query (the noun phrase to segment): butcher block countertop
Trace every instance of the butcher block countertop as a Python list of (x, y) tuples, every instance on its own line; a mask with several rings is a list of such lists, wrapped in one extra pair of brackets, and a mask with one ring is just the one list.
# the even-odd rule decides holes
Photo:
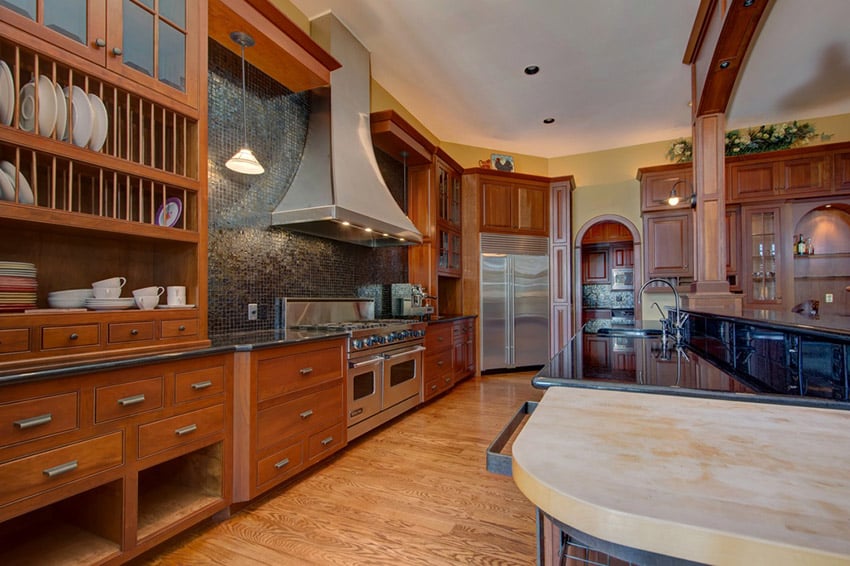
[(667, 396), (623, 391), (554, 387), (548, 390), (513, 445), (513, 477), (520, 490), (541, 510), (562, 523), (598, 538), (618, 544), (706, 564), (850, 564), (850, 415), (847, 411), (738, 401)]

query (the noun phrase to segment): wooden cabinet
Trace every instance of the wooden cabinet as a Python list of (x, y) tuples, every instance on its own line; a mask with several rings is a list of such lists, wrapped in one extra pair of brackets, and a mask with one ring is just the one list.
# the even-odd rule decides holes
[(843, 150), (834, 152), (833, 161), (833, 175), (835, 192), (844, 195), (850, 193), (850, 150)]
[(480, 187), (481, 204), (480, 231), (519, 233), (531, 235), (548, 236), (549, 228), (549, 186), (533, 184), (529, 182), (500, 177), (496, 178), (482, 176)]
[(572, 333), (572, 312), (571, 297), (572, 275), (571, 235), (571, 194), (574, 187), (574, 180), (572, 175), (554, 180), (550, 187), (550, 213), (551, 217), (550, 228), (549, 268), (550, 304), (550, 347), (549, 353), (552, 357), (564, 347)]
[[(638, 169), (637, 179), (640, 181), (642, 210), (647, 211), (655, 210), (660, 211), (672, 208), (687, 208), (690, 206), (689, 197), (694, 191), (693, 184), (692, 165), (688, 163), (648, 167)], [(667, 201), (674, 189), (681, 202), (674, 207), (670, 207)]]
[(345, 338), (335, 338), (302, 344), (281, 346), (236, 354), (240, 371), (235, 377), (234, 406), (234, 501), (248, 501), (343, 448), (347, 444), (345, 397)]
[(740, 215), (740, 210), (738, 206), (726, 206), (726, 276), (730, 286), (730, 291), (741, 291), (741, 274), (738, 270), (741, 263), (741, 241), (740, 232), (741, 228)]
[(146, 365), (128, 364), (122, 368), (53, 379), (14, 383), (0, 387), (0, 469), (0, 538), (3, 542), (4, 563), (115, 563), (127, 561), (170, 536), (226, 508), (231, 502), (230, 478), (232, 363), (231, 355), (213, 355)]
[(600, 319), (612, 319), (612, 309), (607, 309), (585, 308), (582, 312), (582, 324), (583, 324), (591, 320)]
[(587, 284), (606, 284), (611, 282), (610, 273), (611, 273), (610, 256), (610, 249), (607, 247), (588, 247), (582, 249), (582, 283)]
[(667, 212), (648, 212), (643, 214), (645, 242), (646, 266), (648, 278), (657, 277), (667, 278), (671, 277), (684, 278), (693, 278), (693, 212), (689, 209), (675, 209)]
[(454, 383), (454, 341), (453, 336), (454, 324), (448, 320), (447, 322), (429, 323), (426, 331), (425, 342), (425, 354), (423, 388), (423, 400), (427, 401), (452, 387)]
[(460, 277), (462, 269), (462, 236), (461, 215), (462, 191), (461, 173), (452, 166), (444, 159), (436, 156), (434, 166), (437, 183), (437, 212), (438, 250), (437, 275), (453, 277)]
[(781, 208), (777, 206), (769, 207), (743, 206), (741, 210), (742, 215), (743, 255), (743, 266), (744, 272), (743, 283), (745, 304), (757, 308), (767, 307), (782, 304), (782, 274), (784, 269), (783, 260), (785, 255), (780, 236), (781, 230)]
[(829, 195), (832, 191), (831, 171), (832, 167), (832, 154), (827, 151), (819, 151), (808, 154), (801, 154), (797, 150), (782, 151), (780, 156), (765, 157), (762, 153), (759, 158), (730, 158), (727, 162), (727, 203), (737, 203), (818, 196)]
[[(57, 127), (29, 128), (17, 112), (9, 126), (0, 124), (0, 160), (8, 161), (23, 176), (14, 199), (0, 202), (0, 257), (9, 261), (32, 263), (37, 271), (36, 313), (0, 313), (0, 331), (26, 331), (29, 340), (14, 351), (0, 352), (0, 370), (207, 345), (206, 268), (206, 119), (199, 95), (206, 96), (206, 1), (145, 2), (128, 0), (103, 2), (5, 2), (0, 9), (0, 56), (10, 67), (15, 84), (23, 85), (34, 75), (47, 87), (38, 108), (56, 107), (56, 93), (68, 116)], [(92, 282), (117, 275), (128, 279), (123, 294), (128, 297), (133, 289), (154, 285), (185, 285), (188, 302), (195, 307), (179, 311), (133, 309), (81, 312), (47, 310), (50, 291), (89, 288)], [(67, 118), (93, 115), (98, 121)], [(26, 8), (38, 4), (38, 12)]]
[(589, 227), (582, 239), (582, 245), (622, 242), (632, 242), (632, 234), (626, 226), (618, 222), (599, 222)]
[(453, 383), (456, 384), (463, 379), (475, 374), (476, 363), (475, 360), (475, 333), (474, 318), (465, 318), (454, 322), (452, 335), (453, 339), (453, 347), (454, 351), (452, 364), (453, 368)]
[(3, 19), (12, 25), (65, 51), (118, 74), (192, 107), (198, 108), (200, 51), (207, 38), (200, 38), (201, 18), (206, 18), (206, 11), (200, 2), (185, 0), (157, 3), (138, 0), (99, 2), (84, 1), (46, 2), (36, 11), (36, 3), (19, 0), (5, 3), (16, 8), (3, 10)]
[(610, 250), (611, 258), (611, 262), (614, 268), (632, 268), (634, 265), (634, 246), (630, 244), (627, 246), (612, 246)]

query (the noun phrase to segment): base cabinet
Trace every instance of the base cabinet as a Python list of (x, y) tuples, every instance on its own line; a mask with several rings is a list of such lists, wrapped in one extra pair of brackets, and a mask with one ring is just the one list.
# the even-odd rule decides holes
[(345, 338), (334, 338), (305, 344), (279, 346), (250, 352), (237, 352), (234, 400), (234, 502), (248, 501), (343, 448), (347, 444), (345, 396)]
[(4, 564), (95, 564), (124, 562), (230, 505), (231, 469), (229, 465), (232, 376), (232, 356), (216, 355), (166, 363), (132, 366), (116, 370), (3, 386), (0, 410), (0, 508), (0, 542)]
[(475, 347), (475, 317), (466, 317), (459, 320), (429, 323), (425, 339), (425, 363), (423, 385), (423, 400), (427, 401), (448, 390), (461, 381), (475, 374), (476, 370)]

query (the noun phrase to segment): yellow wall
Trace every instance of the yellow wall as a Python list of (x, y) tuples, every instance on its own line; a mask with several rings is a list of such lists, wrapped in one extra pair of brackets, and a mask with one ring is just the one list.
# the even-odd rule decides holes
[(309, 34), (310, 30), (310, 23), (308, 18), (288, 0), (270, 0), (280, 11), (297, 25), (304, 31)]

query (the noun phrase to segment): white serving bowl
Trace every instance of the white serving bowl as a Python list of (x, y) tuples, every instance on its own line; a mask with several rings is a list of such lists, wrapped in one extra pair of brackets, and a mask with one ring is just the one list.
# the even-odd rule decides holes
[(54, 297), (48, 296), (48, 305), (52, 308), (80, 308), (85, 307), (86, 297), (82, 296), (74, 297)]
[(92, 288), (86, 289), (75, 289), (54, 291), (48, 293), (48, 297), (61, 298), (76, 298), (80, 297), (85, 298), (90, 298), (94, 296), (94, 292)]

